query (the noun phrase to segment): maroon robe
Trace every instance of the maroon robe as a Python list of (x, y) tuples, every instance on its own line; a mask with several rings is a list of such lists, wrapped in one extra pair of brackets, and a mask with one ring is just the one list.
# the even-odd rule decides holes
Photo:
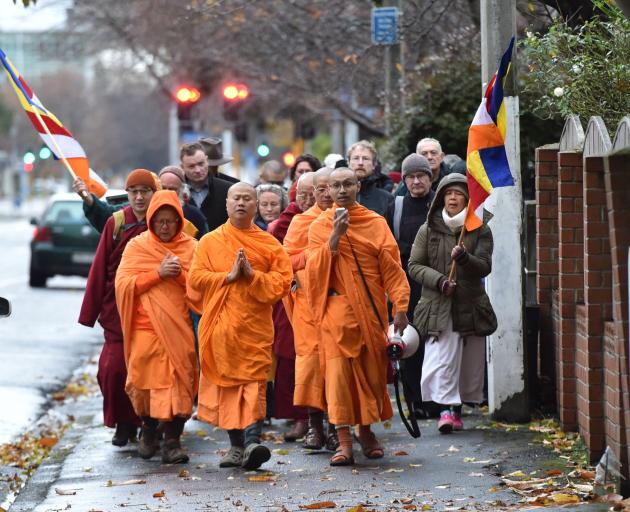
[(110, 215), (103, 230), (90, 271), (78, 323), (92, 328), (97, 320), (104, 330), (105, 342), (99, 360), (97, 378), (103, 397), (104, 424), (109, 427), (114, 427), (119, 423), (126, 423), (140, 426), (141, 422), (135, 413), (125, 390), (127, 374), (123, 349), (123, 337), (115, 297), (115, 274), (121, 260), (123, 251), (129, 240), (147, 229), (146, 222), (138, 222), (131, 207), (127, 206), (123, 210), (125, 215), (123, 225), (116, 241), (113, 237), (114, 227), (114, 218)]
[[(274, 305), (273, 311), (274, 333), (274, 343), (273, 348), (277, 363), (274, 381), (274, 417), (280, 419), (307, 419), (307, 408), (293, 406), (293, 400), (295, 381), (295, 351), (292, 327), (285, 311), (284, 304), (280, 301)], [(268, 231), (282, 243), (286, 234), (291, 221), (294, 216), (302, 212), (295, 202), (291, 202), (287, 208), (281, 213), (278, 219), (269, 225)]]

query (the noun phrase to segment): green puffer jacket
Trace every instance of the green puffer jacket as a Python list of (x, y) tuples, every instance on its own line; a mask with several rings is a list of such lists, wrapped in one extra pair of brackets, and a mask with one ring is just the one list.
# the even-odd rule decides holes
[(441, 294), (441, 285), (448, 277), (451, 265), (451, 252), (459, 239), (460, 231), (454, 233), (444, 222), (442, 215), (444, 204), (444, 190), (449, 184), (458, 183), (466, 184), (466, 177), (459, 174), (451, 174), (441, 181), (425, 222), (418, 231), (412, 248), (408, 266), (409, 276), (422, 285), (422, 295), (414, 311), (414, 323), (421, 337), (438, 336), (446, 327), (450, 313), (452, 317), (454, 330), (464, 336), (472, 335), (485, 336), (493, 333), (497, 327), (497, 320), (481, 280), (490, 273), (493, 247), (492, 232), (486, 224), (474, 231), (465, 233), (464, 242), (468, 255), (463, 262), (456, 264), (455, 280), (457, 284), (454, 294), (448, 298)]

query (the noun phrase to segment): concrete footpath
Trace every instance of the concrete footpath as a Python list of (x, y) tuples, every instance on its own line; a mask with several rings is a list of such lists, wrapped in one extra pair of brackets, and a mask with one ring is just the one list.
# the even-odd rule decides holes
[[(544, 478), (549, 469), (558, 466), (568, 473), (574, 468), (562, 468), (568, 462), (533, 440), (537, 434), (524, 429), (492, 428), (488, 417), (478, 413), (465, 416), (465, 431), (445, 436), (437, 432), (435, 420), (422, 421), (422, 437), (416, 441), (408, 435), (397, 416), (375, 429), (386, 448), (386, 457), (380, 460), (368, 460), (355, 448), (356, 466), (336, 468), (329, 467), (330, 452), (308, 452), (295, 443), (285, 443), (281, 434), (289, 428), (277, 419), (265, 432), (266, 443), (273, 451), (272, 459), (258, 471), (246, 472), (239, 469), (218, 469), (218, 461), (227, 444), (226, 433), (196, 420), (188, 421), (183, 441), (191, 457), (188, 464), (164, 465), (158, 455), (148, 462), (138, 457), (135, 444), (119, 449), (110, 444), (112, 430), (102, 427), (101, 399), (94, 382), (96, 363), (94, 359), (75, 374), (90, 383), (91, 391), (76, 399), (69, 399), (55, 407), (57, 417), (71, 418), (73, 422), (11, 506), (10, 512), (147, 510), (156, 511), (290, 511), (332, 508), (355, 511), (424, 510), (509, 510), (528, 507), (520, 495), (505, 486), (499, 476), (521, 471), (529, 478)], [(589, 510), (604, 510), (608, 507), (589, 505)]]

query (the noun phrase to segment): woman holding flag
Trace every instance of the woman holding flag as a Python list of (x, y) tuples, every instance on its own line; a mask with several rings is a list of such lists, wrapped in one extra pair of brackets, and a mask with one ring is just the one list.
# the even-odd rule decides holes
[(466, 231), (464, 225), (469, 197), (467, 178), (460, 174), (450, 174), (441, 181), (427, 216), (427, 222), (421, 226), (413, 244), (408, 266), (409, 275), (422, 286), (422, 295), (414, 313), (414, 324), (425, 341), (425, 353), (422, 371), (421, 390), (423, 400), (438, 403), (441, 413), (437, 428), (444, 434), (463, 429), (461, 414), (461, 403), (481, 403), (483, 399), (485, 356), (485, 337), (496, 330), (497, 320), (481, 280), (490, 273), (493, 243), (491, 230), (485, 223), (473, 231)]

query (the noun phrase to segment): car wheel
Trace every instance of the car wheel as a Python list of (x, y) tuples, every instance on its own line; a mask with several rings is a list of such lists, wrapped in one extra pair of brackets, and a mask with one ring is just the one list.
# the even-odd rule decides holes
[(44, 274), (32, 268), (30, 269), (29, 286), (37, 288), (41, 288), (46, 286), (47, 276)]

